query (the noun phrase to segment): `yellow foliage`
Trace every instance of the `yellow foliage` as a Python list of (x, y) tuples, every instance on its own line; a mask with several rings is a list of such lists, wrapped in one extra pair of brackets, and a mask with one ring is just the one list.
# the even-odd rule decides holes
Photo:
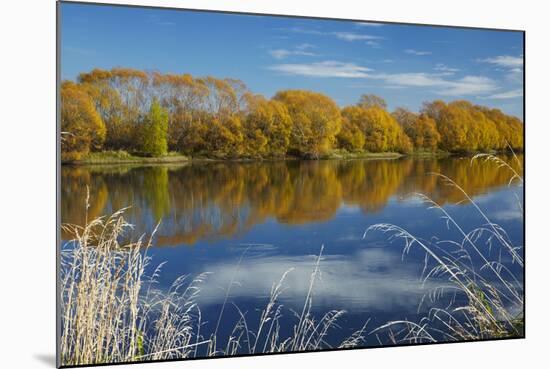
[[(168, 150), (195, 156), (266, 158), (292, 156), (317, 158), (339, 148), (352, 152), (368, 151), (375, 152), (394, 151), (404, 153), (416, 150), (466, 152), (513, 149), (523, 151), (523, 124), (518, 118), (507, 115), (499, 110), (475, 105), (463, 100), (446, 103), (440, 99), (425, 104), (419, 114), (400, 108), (389, 114), (385, 100), (375, 95), (362, 95), (357, 105), (340, 109), (330, 97), (319, 93), (303, 90), (286, 90), (278, 92), (272, 100), (250, 93), (242, 81), (229, 78), (221, 79), (210, 76), (197, 78), (187, 74), (165, 74), (157, 72), (146, 72), (129, 68), (114, 68), (110, 70), (96, 69), (78, 76), (79, 83), (65, 82), (62, 93), (63, 124), (73, 130), (80, 129), (78, 138), (65, 136), (64, 158), (78, 159), (90, 149), (123, 150), (139, 154), (146, 130), (142, 128), (153, 100), (157, 99), (168, 115), (166, 135)], [(87, 138), (83, 127), (96, 127)]]
[(61, 147), (64, 160), (77, 160), (90, 151), (90, 150), (100, 148), (105, 139), (106, 131), (105, 126), (94, 106), (90, 97), (82, 87), (72, 82), (64, 82), (61, 87)]
[(386, 152), (390, 151), (403, 152), (410, 152), (412, 148), (409, 138), (405, 134), (402, 128), (390, 114), (381, 107), (375, 106), (366, 109), (359, 106), (347, 106), (342, 111), (343, 117), (352, 125), (358, 128), (364, 136), (364, 149), (371, 152)]
[(287, 108), (292, 118), (292, 127), (290, 141), (290, 150), (298, 153), (303, 156), (318, 157), (329, 152), (333, 148), (336, 141), (336, 136), (341, 128), (341, 117), (339, 108), (332, 99), (327, 96), (322, 94), (304, 90), (287, 90), (278, 92), (275, 96), (274, 99), (283, 103)]

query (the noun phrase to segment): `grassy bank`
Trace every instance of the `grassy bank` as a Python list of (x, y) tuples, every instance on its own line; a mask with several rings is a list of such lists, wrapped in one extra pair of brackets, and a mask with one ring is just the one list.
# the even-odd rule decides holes
[(62, 160), (62, 164), (81, 165), (110, 164), (145, 164), (180, 163), (192, 161), (235, 161), (239, 162), (260, 161), (299, 160), (340, 160), (363, 159), (395, 159), (407, 156), (416, 157), (439, 157), (451, 155), (451, 153), (440, 151), (435, 152), (427, 151), (419, 151), (408, 154), (403, 154), (395, 152), (350, 152), (338, 149), (317, 158), (301, 158), (293, 156), (280, 157), (276, 158), (229, 158), (217, 156), (211, 156), (205, 155), (192, 157), (175, 152), (172, 152), (164, 156), (156, 157), (147, 157), (129, 153), (125, 151), (113, 151), (93, 152), (78, 160)]
[(190, 160), (190, 158), (175, 152), (168, 153), (167, 155), (159, 157), (147, 157), (134, 155), (122, 150), (118, 151), (110, 151), (94, 152), (90, 153), (83, 158), (78, 160), (62, 160), (62, 164), (84, 165), (97, 164), (139, 164), (162, 163), (173, 163), (186, 162)]
[[(116, 151), (111, 151), (93, 152), (78, 160), (66, 160), (62, 159), (62, 164), (80, 165), (113, 164), (155, 164), (184, 163), (192, 161), (229, 161), (240, 162), (263, 161), (298, 160), (341, 160), (364, 159), (395, 159), (403, 157), (422, 158), (438, 158), (456, 155), (461, 155), (474, 156), (478, 152), (459, 152), (455, 153), (439, 150), (435, 151), (421, 150), (417, 150), (406, 154), (395, 152), (375, 152), (359, 151), (351, 152), (341, 149), (336, 149), (329, 153), (316, 158), (302, 158), (294, 156), (267, 158), (255, 158), (239, 157), (235, 158), (210, 155), (204, 155), (191, 157), (177, 152), (171, 152), (166, 155), (158, 157), (149, 157), (132, 154), (122, 150)], [(491, 151), (490, 154), (509, 153), (509, 151), (503, 151), (499, 152)]]

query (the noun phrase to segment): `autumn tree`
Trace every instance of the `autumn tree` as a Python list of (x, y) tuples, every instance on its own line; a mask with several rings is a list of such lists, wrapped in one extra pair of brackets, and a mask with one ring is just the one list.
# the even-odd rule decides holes
[(289, 149), (293, 152), (301, 156), (314, 157), (318, 157), (329, 152), (333, 148), (336, 141), (336, 136), (340, 130), (341, 126), (341, 120), (340, 110), (334, 101), (326, 95), (309, 91), (301, 90), (288, 90), (278, 92), (273, 99), (279, 101), (285, 105), (290, 115), (292, 122)]
[(358, 106), (365, 109), (374, 108), (379, 108), (385, 110), (387, 109), (387, 105), (386, 101), (382, 98), (376, 95), (372, 94), (365, 94), (360, 97), (359, 103), (358, 101), (357, 106)]
[(100, 69), (95, 69), (88, 73), (81, 73), (77, 79), (88, 92), (93, 100), (97, 110), (105, 123), (108, 135), (104, 146), (109, 149), (123, 149), (132, 151), (135, 147), (135, 142), (140, 140), (136, 136), (140, 121), (147, 112), (151, 98), (148, 89), (148, 75), (142, 71), (126, 68), (114, 68), (109, 71)]
[(286, 154), (289, 146), (292, 126), (292, 119), (285, 104), (279, 101), (273, 100), (267, 100), (259, 95), (251, 95), (247, 96), (248, 109), (243, 126), (245, 152), (247, 156), (256, 157), (281, 157)]
[[(196, 137), (198, 128), (197, 123), (203, 121), (203, 112), (201, 109), (201, 105), (208, 94), (208, 89), (205, 84), (201, 83), (188, 74), (162, 74), (155, 71), (152, 75), (152, 85), (155, 90), (161, 104), (168, 112), (169, 116), (168, 129), (168, 145), (170, 150), (185, 152), (189, 153), (193, 149), (190, 144), (195, 142), (200, 137)], [(196, 145), (200, 146), (199, 141)]]
[(342, 111), (342, 116), (354, 126), (358, 128), (364, 136), (364, 149), (371, 152), (384, 152), (389, 151), (406, 152), (410, 152), (412, 148), (410, 141), (397, 121), (386, 111), (379, 107), (363, 108), (359, 106), (347, 106)]
[(392, 115), (402, 127), (405, 133), (409, 138), (414, 148), (423, 150), (434, 151), (437, 149), (441, 137), (437, 129), (435, 120), (430, 117), (426, 114), (415, 114), (404, 108), (397, 108), (392, 114)]
[[(409, 152), (412, 148), (433, 151), (437, 148), (451, 152), (523, 149), (523, 123), (516, 117), (508, 115), (499, 110), (476, 105), (464, 100), (446, 102), (439, 100), (425, 103), (418, 114), (401, 108), (397, 109), (390, 115), (386, 110), (387, 104), (381, 97), (370, 94), (362, 95), (358, 103), (340, 110), (331, 98), (322, 94), (303, 90), (279, 91), (271, 101), (259, 95), (253, 95), (242, 81), (230, 78), (194, 77), (188, 74), (165, 74), (158, 72), (146, 72), (129, 68), (114, 68), (110, 70), (96, 69), (79, 75), (78, 83), (64, 82), (62, 88), (62, 105), (63, 125), (68, 133), (64, 137), (64, 156), (80, 157), (91, 150), (125, 150), (136, 154), (161, 155), (171, 149), (191, 156), (238, 157), (282, 157), (288, 155), (315, 158), (328, 153), (337, 146), (351, 152), (364, 150), (376, 152), (390, 151)], [(162, 122), (155, 126), (152, 121)]]
[(96, 110), (91, 98), (81, 86), (72, 82), (64, 82), (61, 87), (61, 143), (62, 157), (67, 160), (77, 160), (81, 158), (92, 150), (100, 149), (105, 139), (106, 131), (104, 123)]
[(352, 123), (348, 117), (344, 115), (342, 123), (342, 127), (340, 131), (337, 136), (338, 147), (342, 148), (350, 152), (361, 151), (364, 149), (365, 143), (365, 136), (362, 130), (356, 124)]
[(243, 152), (243, 138), (241, 118), (237, 115), (232, 115), (227, 117), (218, 117), (214, 116), (209, 119), (204, 130), (204, 146), (206, 151), (205, 154), (223, 158), (232, 158), (239, 157)]
[(523, 123), (518, 118), (507, 115), (498, 109), (492, 109), (481, 106), (474, 107), (481, 112), (485, 117), (493, 122), (498, 132), (498, 140), (494, 148), (502, 150), (506, 150), (510, 148), (520, 151), (523, 150)]
[(142, 122), (140, 131), (141, 133), (141, 152), (146, 155), (156, 157), (166, 155), (168, 146), (167, 144), (168, 114), (164, 108), (160, 104), (156, 97), (151, 104), (150, 109), (143, 122)]

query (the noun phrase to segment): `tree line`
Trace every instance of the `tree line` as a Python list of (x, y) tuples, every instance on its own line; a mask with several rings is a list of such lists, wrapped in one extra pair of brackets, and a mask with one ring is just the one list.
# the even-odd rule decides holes
[(320, 93), (303, 90), (286, 90), (277, 92), (271, 99), (252, 93), (242, 81), (228, 78), (194, 77), (188, 74), (165, 74), (125, 68), (114, 68), (110, 70), (95, 69), (88, 73), (81, 73), (76, 82), (64, 81), (61, 86), (61, 135), (62, 160), (78, 160), (95, 151), (122, 150), (141, 156), (162, 156), (172, 151), (187, 155), (221, 158), (277, 158), (289, 156), (308, 158), (317, 158), (338, 149), (350, 152), (393, 152), (434, 151), (441, 150), (450, 152), (500, 150), (511, 148), (522, 151), (523, 147), (523, 123), (516, 117), (504, 114), (501, 110), (475, 105), (462, 99), (448, 103), (440, 100), (425, 103), (418, 114), (401, 107), (389, 113), (385, 100), (375, 95), (363, 95), (357, 104), (341, 108), (329, 97)]

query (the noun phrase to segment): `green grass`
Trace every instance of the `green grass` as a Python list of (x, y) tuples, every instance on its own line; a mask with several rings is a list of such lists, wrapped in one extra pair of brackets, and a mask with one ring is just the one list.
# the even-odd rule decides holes
[(406, 155), (400, 153), (394, 152), (379, 152), (377, 153), (364, 151), (354, 152), (350, 152), (346, 150), (342, 149), (337, 149), (332, 151), (328, 154), (323, 155), (318, 159), (381, 159), (392, 159), (402, 157)]
[[(191, 161), (258, 161), (299, 160), (303, 158), (292, 156), (269, 158), (226, 157), (219, 155), (198, 154), (192, 157), (176, 152), (172, 152), (160, 157), (150, 157), (131, 154), (123, 150), (109, 150), (98, 152), (91, 152), (81, 159), (75, 160), (62, 160), (62, 164), (86, 165), (95, 164), (128, 164), (181, 163)], [(370, 152), (364, 151), (350, 152), (344, 149), (337, 149), (313, 159), (320, 160), (335, 160), (368, 159), (394, 159), (402, 157), (413, 157), (426, 158), (441, 157), (453, 155), (453, 153), (439, 150), (435, 151), (419, 150), (406, 154), (395, 152)], [(469, 153), (469, 155), (473, 155), (477, 153)]]
[(122, 150), (117, 151), (110, 151), (92, 152), (82, 159), (73, 161), (66, 161), (65, 164), (125, 164), (170, 163), (185, 162), (190, 160), (189, 157), (176, 152), (169, 152), (167, 155), (159, 157), (146, 157), (134, 155)]

